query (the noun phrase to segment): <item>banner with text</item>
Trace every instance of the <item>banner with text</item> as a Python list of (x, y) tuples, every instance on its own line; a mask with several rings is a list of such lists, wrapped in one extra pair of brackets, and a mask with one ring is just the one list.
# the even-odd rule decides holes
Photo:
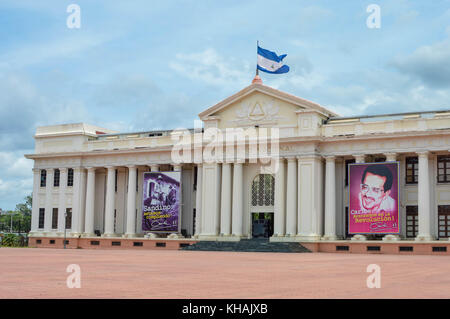
[(349, 186), (349, 214), (348, 218), (349, 234), (398, 234), (400, 230), (399, 225), (399, 162), (382, 162), (380, 163), (366, 163), (350, 164), (348, 172)]
[(169, 233), (178, 232), (179, 228), (181, 177), (181, 172), (177, 171), (172, 171), (168, 172), (145, 172), (143, 179), (143, 198), (142, 221), (142, 230), (146, 232), (162, 232)]

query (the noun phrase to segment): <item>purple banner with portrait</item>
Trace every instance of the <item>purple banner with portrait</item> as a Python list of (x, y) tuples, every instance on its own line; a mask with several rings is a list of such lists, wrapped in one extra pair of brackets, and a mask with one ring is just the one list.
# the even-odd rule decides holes
[(349, 234), (398, 234), (400, 230), (399, 225), (399, 162), (383, 162), (379, 163), (371, 163), (349, 164), (349, 214), (348, 218)]
[(179, 219), (181, 180), (181, 172), (177, 171), (171, 171), (169, 172), (148, 172), (144, 173), (143, 182), (143, 198), (142, 221), (142, 230), (148, 232), (160, 232), (171, 233), (179, 231)]

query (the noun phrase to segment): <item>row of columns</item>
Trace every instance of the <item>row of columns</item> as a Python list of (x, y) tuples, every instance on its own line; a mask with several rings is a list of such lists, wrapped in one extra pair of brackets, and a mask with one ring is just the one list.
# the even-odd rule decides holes
[[(431, 234), (430, 183), (429, 168), (429, 152), (421, 152), (416, 154), (418, 154), (419, 170), (418, 175), (418, 207), (419, 231), (416, 240), (433, 240), (434, 238)], [(326, 156), (325, 199), (325, 233), (323, 239), (330, 240), (334, 240), (338, 239), (336, 232), (336, 222), (337, 218), (336, 213), (336, 208), (337, 204), (336, 199), (336, 179), (335, 156)], [(392, 162), (397, 160), (397, 153), (386, 153), (386, 162)], [(365, 155), (354, 155), (356, 163), (365, 163)]]
[[(85, 177), (86, 172), (84, 168), (74, 168), (74, 175), (72, 211), (72, 226), (71, 231), (73, 234), (86, 236), (95, 236), (94, 232), (95, 214), (95, 191), (96, 169), (99, 167), (86, 167), (87, 173), (87, 180)], [(123, 237), (134, 237), (136, 234), (136, 197), (138, 192), (134, 190), (137, 180), (137, 167), (134, 165), (128, 165), (128, 184), (126, 218), (126, 231)], [(103, 236), (108, 237), (116, 236), (114, 228), (115, 192), (115, 166), (107, 166), (105, 209), (105, 217), (104, 232)], [(45, 201), (44, 232), (52, 232), (52, 220), (53, 210), (52, 193), (54, 169), (46, 169), (47, 179), (45, 191)], [(58, 205), (58, 223), (57, 232), (60, 233), (64, 232), (65, 225), (67, 168), (60, 168), (59, 198)], [(32, 206), (32, 229), (37, 231), (39, 220), (39, 203), (38, 196), (35, 196)], [(38, 190), (40, 181), (40, 169), (34, 169), (34, 191)], [(159, 165), (154, 164), (150, 166), (152, 172), (159, 171)], [(174, 165), (174, 171), (181, 171), (182, 165)]]

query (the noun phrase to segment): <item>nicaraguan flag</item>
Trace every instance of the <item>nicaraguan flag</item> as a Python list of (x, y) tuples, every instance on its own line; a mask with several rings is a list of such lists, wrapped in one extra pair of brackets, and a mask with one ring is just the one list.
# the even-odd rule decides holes
[(287, 55), (285, 54), (279, 56), (274, 52), (264, 49), (258, 46), (257, 59), (257, 66), (258, 70), (265, 72), (274, 74), (278, 74), (287, 73), (289, 70), (289, 66), (284, 65), (282, 61)]

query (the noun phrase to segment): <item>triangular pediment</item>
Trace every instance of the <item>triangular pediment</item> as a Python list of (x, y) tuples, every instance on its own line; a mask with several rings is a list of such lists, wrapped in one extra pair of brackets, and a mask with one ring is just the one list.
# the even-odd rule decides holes
[(325, 118), (337, 116), (338, 115), (315, 103), (286, 93), (261, 84), (253, 84), (202, 112), (198, 116), (203, 120), (220, 120), (220, 127), (233, 127), (259, 125), (266, 125), (289, 126), (297, 123), (297, 112), (313, 112), (318, 113)]

